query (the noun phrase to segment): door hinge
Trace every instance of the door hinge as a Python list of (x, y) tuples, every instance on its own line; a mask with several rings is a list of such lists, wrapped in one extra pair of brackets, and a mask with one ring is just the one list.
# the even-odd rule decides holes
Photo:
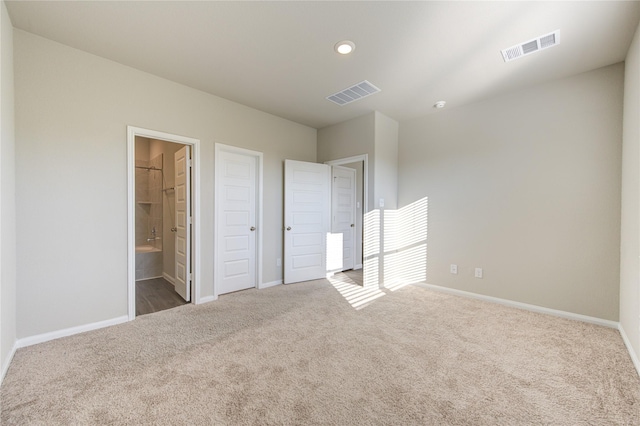
[(192, 280), (192, 273), (189, 273), (189, 278), (188, 276), (190, 283)]
[(188, 224), (191, 225), (192, 223), (192, 219), (191, 215), (188, 219)]
[(187, 166), (191, 168), (192, 166), (192, 159), (188, 159), (187, 164)]

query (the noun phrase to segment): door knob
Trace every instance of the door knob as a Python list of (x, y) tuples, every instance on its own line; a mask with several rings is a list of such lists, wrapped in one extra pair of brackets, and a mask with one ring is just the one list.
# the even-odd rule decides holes
[(250, 231), (255, 231), (256, 228), (253, 226), (250, 228)]
[(350, 227), (354, 227), (354, 224), (351, 224)]
[(290, 231), (291, 229), (290, 225), (289, 227), (286, 228), (287, 231)]

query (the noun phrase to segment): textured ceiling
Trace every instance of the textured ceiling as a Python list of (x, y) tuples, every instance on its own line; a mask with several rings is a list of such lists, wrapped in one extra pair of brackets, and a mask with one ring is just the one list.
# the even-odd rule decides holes
[[(571, 75), (619, 62), (624, 59), (640, 17), (640, 3), (627, 1), (555, 2), (275, 2), (145, 1), (141, 2), (45, 1), (7, 1), (7, 6), (15, 27), (159, 76), (316, 128), (333, 124), (376, 110), (399, 121), (438, 111), (432, 105), (439, 100), (446, 100), (448, 109), (538, 83)], [(560, 28), (562, 37), (559, 45), (508, 63), (503, 62), (500, 50), (528, 40)], [(330, 103), (325, 97), (365, 79), (383, 91), (343, 107)], [(348, 57), (333, 52), (334, 43), (346, 39), (356, 42), (356, 50)]]

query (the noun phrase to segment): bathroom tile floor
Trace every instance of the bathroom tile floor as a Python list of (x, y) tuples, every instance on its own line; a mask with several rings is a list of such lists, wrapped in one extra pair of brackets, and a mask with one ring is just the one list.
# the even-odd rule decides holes
[(136, 281), (136, 316), (143, 315), (168, 309), (183, 305), (187, 303), (175, 292), (173, 285), (163, 278), (155, 278), (146, 280)]

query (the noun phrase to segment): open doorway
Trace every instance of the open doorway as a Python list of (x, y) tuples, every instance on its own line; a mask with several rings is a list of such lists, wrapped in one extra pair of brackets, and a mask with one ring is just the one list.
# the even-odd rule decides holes
[[(354, 170), (355, 174), (355, 199), (354, 212), (355, 220), (354, 224), (355, 241), (353, 251), (353, 268), (345, 269), (357, 271), (363, 269), (364, 245), (364, 216), (367, 211), (368, 205), (368, 154), (361, 155), (324, 162), (331, 166), (337, 166)], [(350, 261), (344, 263), (351, 265)], [(331, 210), (335, 210), (334, 205)]]
[(199, 140), (148, 130), (128, 127), (129, 201), (128, 213), (129, 247), (128, 288), (129, 320), (137, 316), (172, 308), (190, 302), (197, 303), (199, 253), (197, 235), (199, 212), (197, 157), (199, 150)]
[(178, 228), (176, 222), (176, 166), (183, 154), (177, 154), (185, 149), (184, 145), (140, 136), (135, 136), (135, 258), (136, 316), (156, 312), (185, 304), (189, 301), (176, 291), (176, 244)]
[[(358, 161), (350, 163), (331, 166), (332, 177), (331, 232), (328, 239), (327, 256), (327, 277), (334, 286), (338, 285), (352, 289), (363, 286), (363, 272), (362, 268), (363, 260), (363, 179), (364, 161)], [(359, 290), (354, 294), (360, 294)]]

